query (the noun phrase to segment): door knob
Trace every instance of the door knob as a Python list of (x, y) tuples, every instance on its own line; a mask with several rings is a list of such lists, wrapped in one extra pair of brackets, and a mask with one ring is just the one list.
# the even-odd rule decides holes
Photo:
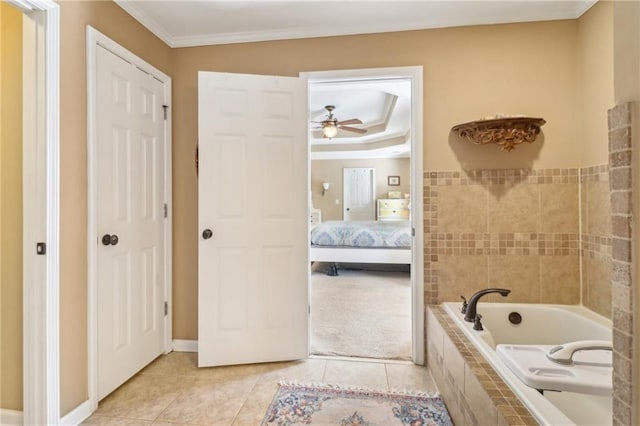
[(213, 236), (213, 232), (209, 229), (205, 229), (202, 234), (203, 239), (209, 239)]
[(117, 235), (113, 234), (113, 235), (108, 234), (104, 234), (101, 240), (103, 245), (107, 246), (110, 245), (117, 245), (119, 241), (119, 239)]
[(346, 208), (346, 211), (350, 211), (350, 208)]

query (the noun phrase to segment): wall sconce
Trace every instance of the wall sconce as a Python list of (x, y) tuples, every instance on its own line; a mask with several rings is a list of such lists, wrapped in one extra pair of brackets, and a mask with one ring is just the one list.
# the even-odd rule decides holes
[(330, 183), (328, 182), (323, 182), (322, 185), (323, 190), (322, 191), (322, 196), (324, 196), (326, 191), (328, 191), (330, 187)]

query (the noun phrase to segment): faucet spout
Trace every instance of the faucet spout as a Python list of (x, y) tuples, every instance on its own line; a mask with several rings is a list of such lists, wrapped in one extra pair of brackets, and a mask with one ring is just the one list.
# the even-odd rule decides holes
[(477, 292), (470, 298), (468, 304), (464, 319), (465, 321), (470, 322), (474, 322), (477, 314), (477, 305), (481, 297), (487, 294), (494, 293), (498, 293), (505, 297), (512, 291), (510, 289), (494, 288), (487, 288), (489, 289), (484, 289)]

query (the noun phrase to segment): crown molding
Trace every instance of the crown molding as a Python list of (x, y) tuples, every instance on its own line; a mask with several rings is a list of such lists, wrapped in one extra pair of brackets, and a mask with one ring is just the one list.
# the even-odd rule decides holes
[[(460, 20), (459, 18), (443, 20), (396, 24), (370, 24), (362, 23), (345, 28), (295, 28), (260, 31), (233, 32), (214, 34), (205, 34), (190, 36), (173, 36), (159, 23), (137, 6), (134, 1), (114, 0), (115, 3), (133, 17), (170, 47), (175, 48), (242, 43), (326, 37), (421, 30), (461, 26), (488, 25), (475, 18)], [(572, 16), (559, 17), (550, 15), (544, 12), (528, 18), (515, 21), (511, 18), (496, 16), (491, 24), (498, 24), (520, 22), (529, 22), (550, 20), (577, 19), (594, 5), (598, 0), (583, 0), (577, 2)], [(31, 0), (9, 0), (14, 2)]]
[(598, 2), (598, 0), (584, 0), (582, 1), (576, 2), (576, 6), (574, 12), (574, 19), (578, 19), (579, 18)]
[(195, 47), (200, 46), (272, 41), (295, 39), (315, 38), (389, 32), (393, 32), (419, 30), (431, 28), (422, 24), (416, 24), (412, 25), (365, 25), (357, 27), (334, 29), (320, 28), (312, 29), (285, 29), (266, 31), (254, 31), (225, 33), (184, 37), (174, 37), (172, 40), (172, 47)]
[(136, 6), (134, 2), (128, 2), (120, 0), (114, 0), (115, 3), (134, 18), (171, 48), (178, 47), (174, 45), (173, 38), (165, 28), (155, 20), (150, 17)]

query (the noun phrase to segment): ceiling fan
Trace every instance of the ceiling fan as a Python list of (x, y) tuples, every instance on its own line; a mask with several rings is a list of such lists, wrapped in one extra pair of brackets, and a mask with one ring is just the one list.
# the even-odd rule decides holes
[(362, 134), (366, 133), (367, 129), (361, 129), (348, 126), (355, 124), (363, 124), (361, 120), (356, 118), (342, 121), (339, 121), (333, 114), (335, 107), (334, 105), (328, 105), (324, 107), (328, 113), (327, 117), (325, 120), (318, 122), (313, 122), (321, 125), (316, 129), (322, 129), (324, 137), (330, 139), (336, 136), (339, 129), (355, 133)]

